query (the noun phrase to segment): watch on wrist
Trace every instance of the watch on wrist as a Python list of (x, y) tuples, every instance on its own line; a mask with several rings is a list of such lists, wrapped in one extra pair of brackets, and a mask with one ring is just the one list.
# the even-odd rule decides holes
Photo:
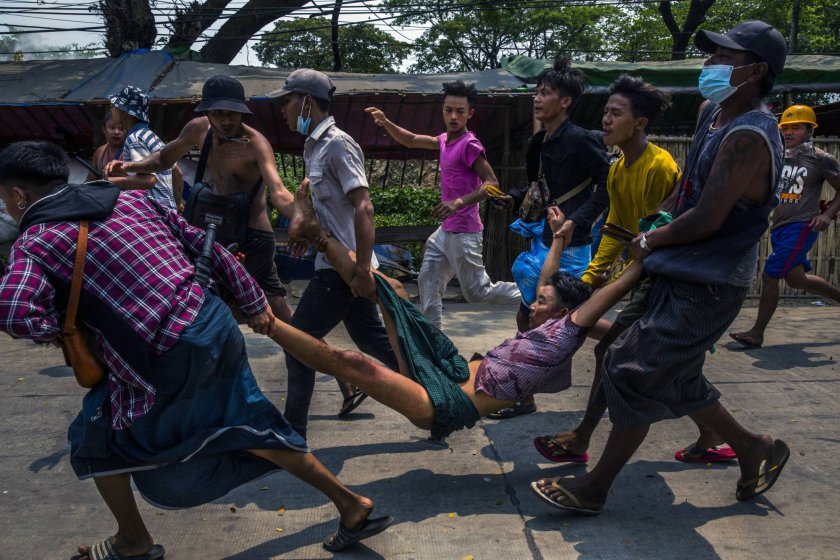
[(650, 252), (651, 250), (646, 238), (647, 233), (641, 235), (639, 244), (641, 249)]

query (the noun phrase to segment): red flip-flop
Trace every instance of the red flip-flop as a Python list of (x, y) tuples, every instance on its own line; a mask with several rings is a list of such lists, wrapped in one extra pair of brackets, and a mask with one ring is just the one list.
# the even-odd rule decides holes
[(533, 442), (536, 449), (542, 456), (550, 461), (557, 463), (566, 463), (570, 462), (577, 463), (587, 463), (589, 458), (588, 453), (584, 453), (579, 455), (570, 453), (564, 448), (558, 446), (558, 449), (563, 449), (564, 453), (563, 454), (551, 453), (544, 445), (542, 436), (537, 436)]
[(706, 449), (701, 457), (688, 457), (685, 452), (692, 446), (678, 451), (675, 454), (675, 459), (682, 462), (689, 463), (709, 463), (728, 462), (737, 460), (737, 455), (730, 447), (713, 447)]

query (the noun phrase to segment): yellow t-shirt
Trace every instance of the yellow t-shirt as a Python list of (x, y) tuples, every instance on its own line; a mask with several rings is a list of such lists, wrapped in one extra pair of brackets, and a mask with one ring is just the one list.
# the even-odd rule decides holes
[[(654, 213), (662, 201), (671, 193), (681, 176), (681, 170), (669, 152), (649, 142), (641, 157), (629, 167), (625, 166), (624, 155), (613, 163), (609, 170), (607, 185), (610, 202), (609, 211), (606, 221), (621, 226), (634, 232), (639, 232), (639, 219)], [(603, 235), (598, 249), (581, 280), (591, 284), (598, 275), (608, 271), (622, 251), (623, 246), (619, 241)]]

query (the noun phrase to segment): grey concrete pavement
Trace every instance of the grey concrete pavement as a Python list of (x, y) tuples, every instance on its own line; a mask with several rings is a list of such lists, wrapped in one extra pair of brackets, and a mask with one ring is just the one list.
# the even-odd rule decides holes
[[(601, 516), (587, 519), (552, 510), (532, 496), (528, 484), (535, 478), (584, 472), (584, 466), (558, 466), (544, 461), (531, 446), (535, 435), (572, 428), (582, 415), (591, 379), (593, 343), (588, 341), (575, 359), (572, 389), (555, 395), (537, 395), (538, 413), (505, 421), (482, 420), (473, 429), (453, 434), (446, 449), (422, 442), (425, 435), (398, 414), (369, 399), (347, 422), (335, 418), (342, 398), (333, 379), (319, 374), (311, 413), (310, 444), (316, 455), (351, 488), (376, 500), (376, 511), (395, 516), (395, 526), (337, 558), (387, 559), (618, 558), (763, 559), (767, 558), (832, 559), (840, 557), (838, 462), (840, 458), (840, 405), (835, 397), (840, 390), (838, 308), (804, 305), (780, 308), (763, 349), (741, 351), (725, 337), (707, 361), (707, 375), (723, 391), (723, 401), (744, 425), (787, 440), (794, 454), (775, 488), (755, 501), (740, 503), (734, 499), (738, 465), (692, 466), (674, 461), (673, 454), (696, 436), (689, 419), (659, 423), (619, 477)], [(91, 481), (77, 482), (69, 465), (65, 429), (78, 411), (82, 393), (57, 350), (0, 336), (0, 458), (0, 559), (68, 559), (77, 544), (94, 542), (113, 532), (115, 526)], [(141, 510), (157, 542), (166, 545), (169, 559), (331, 558), (319, 543), (337, 526), (337, 513), (326, 498), (286, 473), (280, 472), (236, 490), (223, 500), (188, 510), (162, 511), (141, 502)], [(514, 308), (447, 303), (443, 326), (465, 355), (490, 348), (512, 333)], [(285, 370), (281, 351), (272, 341), (244, 330), (252, 366), (265, 393), (283, 409)], [(590, 454), (598, 459), (610, 427), (606, 419), (596, 434)], [(756, 310), (746, 308), (732, 329), (748, 328)], [(345, 332), (338, 330), (327, 341), (350, 348)]]

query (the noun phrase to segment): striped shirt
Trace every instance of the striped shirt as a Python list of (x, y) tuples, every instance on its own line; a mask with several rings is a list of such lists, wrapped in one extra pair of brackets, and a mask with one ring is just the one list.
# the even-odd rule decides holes
[[(131, 128), (126, 138), (122, 151), (122, 159), (126, 162), (136, 162), (142, 160), (151, 154), (163, 150), (164, 144), (156, 134), (149, 128), (147, 123), (141, 122)], [(154, 173), (156, 180), (155, 185), (147, 192), (149, 197), (159, 201), (164, 206), (176, 211), (177, 207), (174, 197), (172, 182), (172, 170), (167, 170)]]
[[(204, 300), (204, 293), (195, 281), (195, 270), (191, 260), (200, 254), (205, 238), (204, 231), (191, 226), (175, 212), (167, 212), (139, 191), (121, 192), (113, 212), (108, 219), (90, 222), (83, 288), (84, 292), (109, 308), (109, 312), (121, 319), (139, 344), (147, 346), (150, 353), (160, 355), (174, 346), (183, 332), (195, 319)], [(59, 335), (63, 320), (55, 306), (55, 280), (69, 284), (73, 268), (78, 227), (77, 222), (52, 222), (33, 225), (21, 234), (12, 248), (6, 274), (0, 280), (0, 329), (17, 338), (25, 338), (44, 343), (54, 341)], [(114, 334), (106, 329), (98, 331), (94, 328), (101, 354), (108, 367), (113, 429), (121, 430), (146, 413), (154, 403), (155, 389), (114, 348)], [(256, 283), (228, 251), (216, 244), (213, 255), (213, 276), (232, 291), (239, 307), (246, 316), (255, 316), (268, 308), (266, 299)]]
[(487, 353), (481, 363), (475, 377), (475, 388), (499, 400), (518, 401), (538, 393), (552, 393), (561, 391), (571, 386), (571, 373), (572, 357), (585, 341), (588, 330), (573, 323), (569, 313), (562, 318), (550, 319), (537, 328), (524, 332), (519, 332), (516, 336), (505, 341)]

